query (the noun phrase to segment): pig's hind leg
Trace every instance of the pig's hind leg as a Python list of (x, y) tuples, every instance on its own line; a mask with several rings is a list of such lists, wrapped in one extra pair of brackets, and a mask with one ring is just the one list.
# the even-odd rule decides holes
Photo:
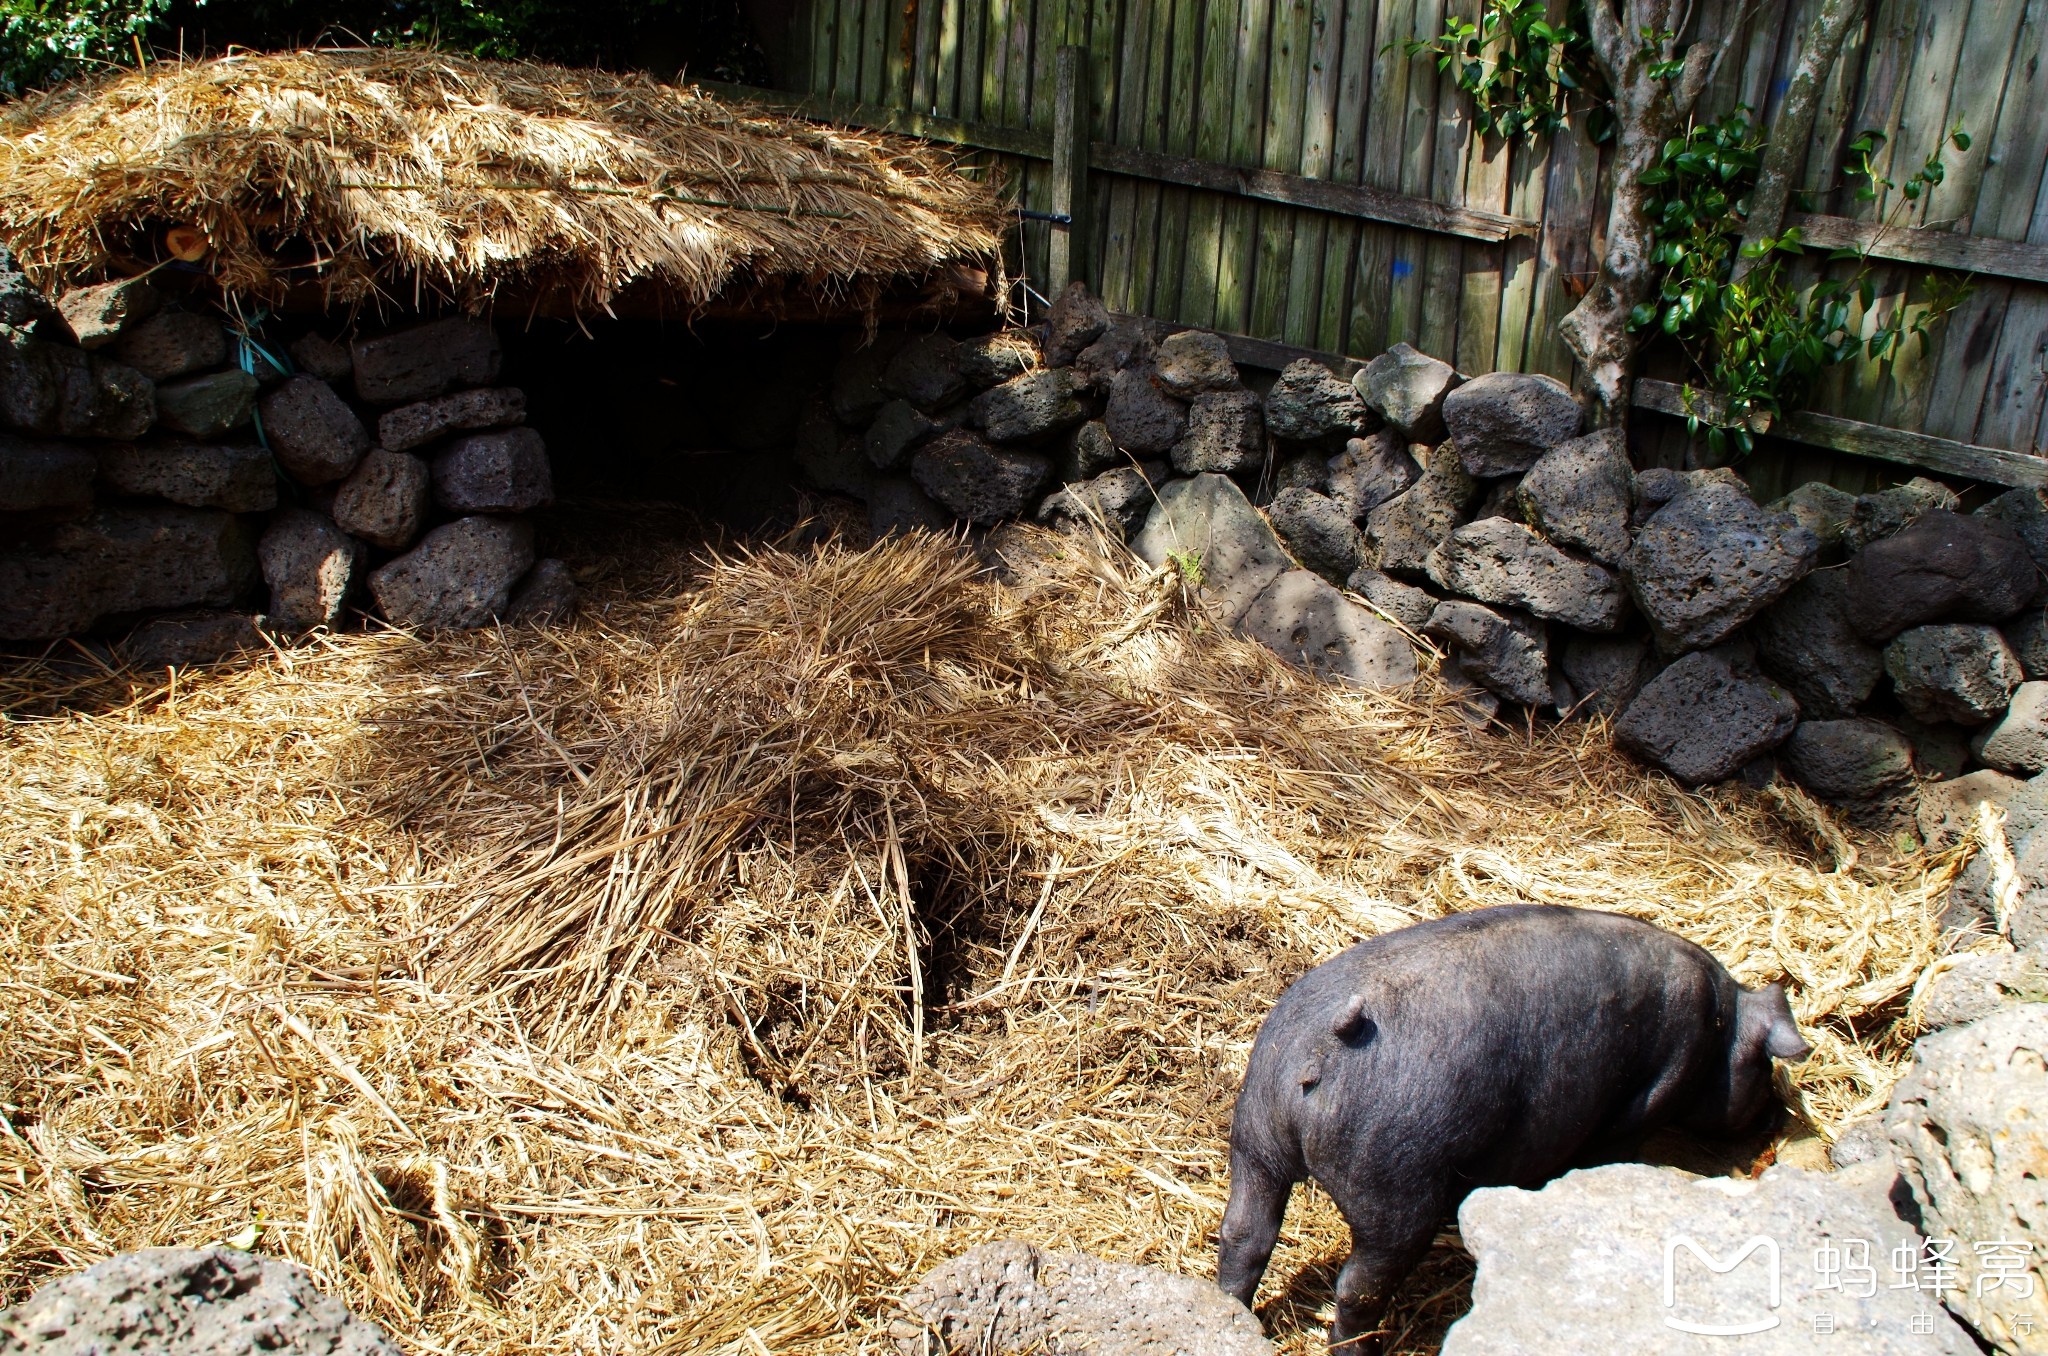
[(1295, 1178), (1276, 1172), (1234, 1147), (1229, 1162), (1230, 1185), (1229, 1198), (1220, 1229), (1218, 1286), (1250, 1309), (1277, 1240)]
[(1443, 1214), (1431, 1193), (1423, 1192), (1424, 1199), (1410, 1198), (1397, 1203), (1389, 1202), (1367, 1211), (1342, 1210), (1351, 1226), (1353, 1248), (1337, 1278), (1335, 1316), (1328, 1334), (1334, 1356), (1369, 1356), (1380, 1349), (1379, 1328), (1393, 1295), (1428, 1251)]

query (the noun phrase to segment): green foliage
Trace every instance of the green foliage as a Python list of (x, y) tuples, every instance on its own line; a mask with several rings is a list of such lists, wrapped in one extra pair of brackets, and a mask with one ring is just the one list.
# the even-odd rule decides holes
[(1189, 588), (1199, 589), (1205, 578), (1200, 553), (1192, 548), (1168, 553), (1168, 560), (1174, 565)]
[(10, 96), (93, 70), (136, 61), (136, 45), (167, 10), (172, 0), (0, 0), (0, 92)]
[[(1486, 0), (1476, 22), (1454, 15), (1447, 19), (1444, 31), (1432, 40), (1411, 40), (1403, 44), (1406, 56), (1430, 55), (1473, 101), (1476, 124), (1483, 133), (1507, 139), (1548, 135), (1567, 124), (1572, 93), (1597, 86), (1598, 78), (1576, 2), (1561, 25), (1548, 22), (1545, 0)], [(1581, 101), (1581, 108), (1609, 122), (1606, 99), (1593, 92)], [(1603, 139), (1610, 127), (1595, 127), (1596, 140)]]
[[(1657, 190), (1650, 209), (1655, 237), (1654, 262), (1663, 270), (1657, 299), (1634, 309), (1630, 329), (1662, 331), (1683, 346), (1707, 389), (1722, 398), (1711, 407), (1688, 401), (1694, 432), (1704, 426), (1713, 449), (1751, 450), (1754, 431), (1805, 400), (1825, 370), (1863, 355), (1880, 362), (1894, 358), (1908, 339), (1921, 338), (1966, 295), (1968, 283), (1927, 278), (1928, 302), (1922, 306), (1895, 305), (1880, 314), (1869, 259), (1853, 250), (1836, 250), (1828, 258), (1860, 264), (1854, 275), (1797, 285), (1788, 263), (1805, 252), (1797, 227), (1755, 246), (1755, 264), (1739, 282), (1731, 277), (1759, 164), (1761, 136), (1742, 108), (1717, 121), (1695, 125), (1663, 147), (1657, 164), (1642, 174), (1641, 183)], [(1869, 160), (1883, 136), (1868, 132), (1854, 143), (1850, 172), (1863, 183), (1858, 195), (1874, 199), (1880, 187), (1898, 189), (1904, 202), (1915, 201), (1943, 176), (1940, 152), (1901, 186), (1881, 177)], [(1967, 149), (1969, 139), (1958, 126), (1950, 137), (1957, 149)]]

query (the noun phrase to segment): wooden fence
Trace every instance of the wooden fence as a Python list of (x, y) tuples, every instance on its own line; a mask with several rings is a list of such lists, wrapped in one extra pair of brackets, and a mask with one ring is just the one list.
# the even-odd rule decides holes
[[(1000, 162), (1020, 208), (1020, 265), (1034, 283), (1047, 284), (1057, 264), (1096, 285), (1113, 308), (1334, 353), (1367, 357), (1402, 339), (1473, 372), (1508, 367), (1569, 377), (1573, 360), (1554, 328), (1591, 279), (1604, 217), (1606, 157), (1580, 127), (1531, 144), (1475, 136), (1464, 96), (1402, 44), (1440, 32), (1447, 13), (1474, 17), (1478, 0), (813, 0), (799, 18), (789, 87), (820, 113), (949, 139)], [(1933, 338), (1886, 366), (1864, 363), (1833, 373), (1814, 406), (1834, 418), (2007, 453), (2005, 481), (2033, 478), (2010, 464), (2048, 445), (2048, 60), (2048, 0), (1873, 0), (1871, 16), (1843, 51), (1805, 165), (1811, 238), (1873, 249), (1882, 307), (1921, 305), (1929, 265), (1974, 272), (1976, 288)], [(1772, 117), (1813, 0), (1700, 0), (1708, 25), (1739, 25), (1702, 114), (1744, 105)], [(1862, 129), (1882, 130), (1901, 181), (1960, 123), (1974, 138), (1968, 153), (1950, 152), (1947, 180), (1919, 203), (1860, 203), (1840, 183), (1845, 145)], [(1083, 165), (1053, 164), (1058, 132), (1085, 149)], [(1070, 96), (1060, 123), (1061, 48)], [(1032, 215), (1072, 211), (1072, 228)]]

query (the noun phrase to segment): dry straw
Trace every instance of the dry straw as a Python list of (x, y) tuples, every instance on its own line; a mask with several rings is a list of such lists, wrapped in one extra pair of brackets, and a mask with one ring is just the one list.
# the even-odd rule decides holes
[[(641, 562), (598, 583), (573, 626), (416, 639), (392, 633), (315, 639), (247, 666), (114, 692), (19, 669), (8, 693), (24, 712), (56, 693), (67, 709), (10, 725), (1, 748), (0, 1299), (124, 1247), (237, 1239), (299, 1259), (418, 1352), (840, 1352), (878, 1349), (892, 1296), (937, 1260), (1003, 1235), (1207, 1275), (1225, 1188), (1223, 1137), (1235, 1078), (1262, 1013), (1290, 979), (1363, 935), (1449, 910), (1528, 900), (1626, 910), (1701, 940), (1751, 982), (1786, 975), (1818, 1051), (1794, 1079), (1803, 1112), (1825, 1130), (1881, 1099), (1905, 1052), (1904, 999), (1938, 954), (1932, 915), (1954, 867), (1869, 850), (1852, 866), (1803, 809), (1737, 790), (1691, 795), (1614, 757), (1597, 723), (1524, 733), (1474, 732), (1446, 693), (1360, 694), (1312, 682), (1193, 616), (1174, 579), (1082, 541), (1054, 541), (1023, 588), (999, 588), (947, 543), (924, 539)], [(1298, 1199), (1262, 1303), (1285, 1351), (1313, 1352), (1344, 1232), (1326, 1199)], [(1443, 1247), (1401, 1302), (1397, 1350), (1429, 1351), (1461, 1305), (1469, 1269)]]
[(599, 311), (632, 282), (645, 281), (685, 310), (749, 288), (764, 308), (791, 301), (844, 312), (866, 308), (890, 285), (922, 282), (953, 262), (994, 268), (1003, 229), (996, 191), (957, 172), (948, 153), (908, 139), (823, 127), (631, 75), (385, 50), (318, 50), (166, 63), (65, 86), (0, 111), (0, 232), (44, 287), (90, 280), (164, 259), (164, 232), (196, 227), (212, 250), (203, 264), (225, 291), (261, 299), (306, 286), (331, 305), (388, 293), (409, 306), (420, 289), (469, 304), (504, 294)]

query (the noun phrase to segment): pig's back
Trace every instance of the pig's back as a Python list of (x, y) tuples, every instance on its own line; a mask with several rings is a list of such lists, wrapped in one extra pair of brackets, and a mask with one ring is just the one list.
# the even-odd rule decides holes
[[(1620, 915), (1542, 906), (1509, 906), (1453, 915), (1365, 941), (1312, 971), (1282, 996), (1269, 1020), (1278, 1038), (1253, 1061), (1264, 1060), (1280, 1104), (1292, 1103), (1298, 1141), (1309, 1162), (1327, 1154), (1372, 1155), (1403, 1172), (1446, 1159), (1476, 1183), (1541, 1179), (1594, 1139), (1656, 1109), (1655, 1098), (1681, 1096), (1712, 1054), (1732, 982), (1711, 955), (1678, 937)], [(1370, 1026), (1350, 1041), (1333, 1038), (1330, 1025), (1357, 995)], [(1285, 1096), (1288, 1084), (1302, 1089), (1302, 1073), (1314, 1073), (1316, 1086)]]

